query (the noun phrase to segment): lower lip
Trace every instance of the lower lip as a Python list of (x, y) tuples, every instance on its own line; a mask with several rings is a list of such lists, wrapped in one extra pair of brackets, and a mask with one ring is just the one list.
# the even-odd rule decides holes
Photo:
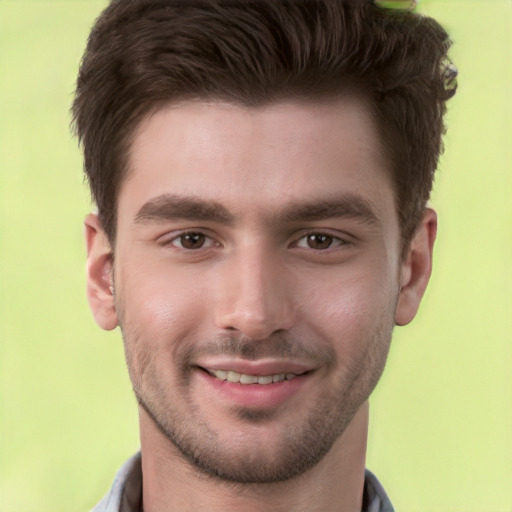
[(210, 387), (225, 402), (232, 405), (255, 408), (274, 408), (284, 403), (289, 400), (302, 388), (309, 378), (309, 374), (298, 376), (292, 379), (265, 385), (232, 383), (228, 381), (223, 381), (216, 378), (202, 370), (198, 370), (199, 375), (206, 385)]

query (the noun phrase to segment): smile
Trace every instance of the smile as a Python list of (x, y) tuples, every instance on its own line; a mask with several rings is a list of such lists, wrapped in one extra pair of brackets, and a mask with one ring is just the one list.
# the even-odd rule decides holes
[(297, 377), (299, 374), (291, 373), (281, 373), (270, 375), (253, 375), (224, 370), (205, 369), (209, 374), (222, 381), (227, 381), (231, 383), (239, 383), (244, 385), (255, 384), (266, 385), (287, 380), (291, 380)]
[(220, 406), (252, 408), (269, 410), (286, 404), (306, 386), (310, 385), (315, 369), (310, 366), (298, 362), (278, 360), (256, 361), (247, 361), (224, 358), (224, 360), (209, 361), (195, 366), (200, 371), (195, 373), (201, 386), (205, 386), (204, 393), (200, 392), (201, 396), (208, 396), (210, 400), (219, 400)]

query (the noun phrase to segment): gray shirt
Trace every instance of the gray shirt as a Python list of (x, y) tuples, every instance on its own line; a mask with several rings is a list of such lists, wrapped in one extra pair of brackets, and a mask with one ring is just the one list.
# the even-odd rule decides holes
[[(142, 479), (141, 456), (140, 452), (126, 461), (117, 474), (110, 490), (91, 512), (140, 512), (142, 509)], [(377, 479), (370, 471), (366, 470), (364, 487), (362, 512), (394, 512), (394, 509), (385, 491)]]

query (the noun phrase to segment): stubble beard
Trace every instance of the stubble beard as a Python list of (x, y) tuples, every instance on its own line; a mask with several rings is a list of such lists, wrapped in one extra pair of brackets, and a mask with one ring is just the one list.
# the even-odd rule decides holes
[[(217, 432), (202, 418), (197, 405), (192, 402), (189, 391), (189, 384), (191, 371), (184, 362), (178, 383), (172, 395), (159, 382), (154, 360), (150, 357), (148, 348), (151, 343), (122, 329), (125, 342), (126, 359), (135, 394), (138, 402), (160, 431), (174, 446), (185, 460), (200, 473), (227, 482), (243, 484), (264, 484), (282, 482), (308, 471), (321, 461), (344, 431), (361, 405), (368, 397), (380, 378), (386, 360), (392, 328), (385, 328), (381, 325), (363, 358), (347, 371), (341, 374), (336, 385), (319, 397), (299, 420), (281, 431), (269, 454), (267, 439), (263, 436), (255, 442), (250, 436), (244, 437), (243, 432), (235, 436)], [(240, 407), (234, 411), (239, 420), (245, 421), (249, 428), (278, 420), (277, 413), (249, 409)], [(245, 356), (252, 352), (255, 345), (250, 342), (244, 344), (239, 340), (226, 340), (223, 351)], [(281, 337), (273, 344), (272, 355), (296, 352), (297, 341)], [(133, 346), (146, 348), (136, 356), (139, 363), (139, 371), (135, 370)], [(337, 364), (332, 352), (330, 364)]]
[[(302, 422), (281, 435), (279, 441), (274, 444), (271, 457), (261, 452), (261, 447), (248, 438), (244, 446), (243, 439), (238, 436), (229, 443), (224, 440), (205, 422), (196, 417), (185, 419), (175, 415), (171, 416), (157, 404), (144, 399), (136, 390), (137, 401), (159, 429), (189, 463), (200, 472), (214, 478), (229, 482), (244, 484), (265, 484), (285, 481), (303, 473), (314, 466), (322, 459), (345, 429), (357, 409), (344, 411), (329, 409), (328, 405), (332, 400), (332, 396), (326, 397), (317, 403)], [(249, 425), (268, 423), (273, 421), (273, 413), (240, 408), (234, 413)]]

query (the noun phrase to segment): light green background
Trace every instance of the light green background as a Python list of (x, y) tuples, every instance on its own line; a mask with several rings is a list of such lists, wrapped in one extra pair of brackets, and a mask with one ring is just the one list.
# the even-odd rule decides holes
[[(89, 28), (105, 2), (97, 0), (0, 0), (0, 512), (71, 512), (90, 509), (110, 485), (117, 467), (138, 447), (137, 411), (125, 370), (119, 332), (103, 333), (93, 324), (85, 299), (84, 258), (81, 221), (89, 209), (88, 193), (81, 177), (81, 156), (68, 128), (74, 78)], [(512, 133), (511, 129), (512, 59), (512, 2), (508, 0), (422, 0), (420, 9), (442, 21), (456, 41), (452, 54), (460, 70), (458, 96), (451, 102), (448, 118), (449, 130), (432, 201), (441, 216), (434, 275), (417, 320), (410, 326), (396, 330), (388, 367), (372, 400), (368, 466), (378, 474), (399, 512), (510, 512), (512, 508), (512, 333)]]

